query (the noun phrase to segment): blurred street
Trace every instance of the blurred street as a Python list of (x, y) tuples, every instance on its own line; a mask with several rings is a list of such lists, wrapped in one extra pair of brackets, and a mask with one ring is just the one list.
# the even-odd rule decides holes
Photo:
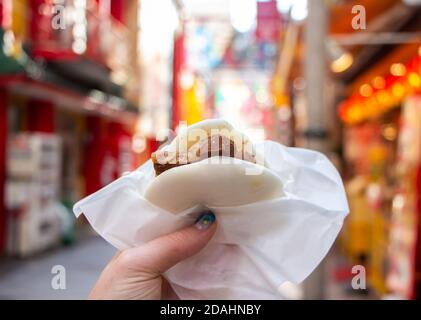
[[(34, 299), (47, 300), (86, 299), (103, 268), (115, 254), (116, 250), (104, 240), (89, 230), (79, 234), (77, 244), (68, 247), (51, 249), (23, 263), (21, 259), (13, 259), (9, 258), (0, 260), (0, 299)], [(372, 292), (363, 291), (359, 292), (351, 289), (349, 278), (341, 282), (334, 281), (335, 259), (335, 253), (326, 256), (327, 271), (325, 276), (330, 280), (326, 282), (325, 299), (339, 299), (354, 300), (379, 298)], [(51, 270), (54, 265), (63, 265), (66, 270), (66, 290), (53, 290), (51, 283), (53, 276)], [(284, 297), (288, 299), (295, 299), (300, 297), (299, 286), (290, 286), (283, 289)]]
[[(279, 177), (280, 189), (288, 185), (303, 193), (304, 203), (313, 195), (327, 206), (332, 198), (341, 202), (341, 208), (331, 212), (341, 220), (333, 234), (313, 237), (308, 232), (284, 234), (307, 235), (306, 241), (274, 241), (270, 244), (301, 244), (304, 252), (328, 254), (304, 281), (300, 286), (289, 283), (295, 278), (281, 266), (270, 263), (258, 267), (263, 273), (273, 268), (276, 281), (269, 289), (291, 299), (418, 299), (421, 295), (421, 0), (37, 0), (0, 0), (0, 299), (85, 299), (103, 267), (116, 250), (90, 231), (89, 221), (108, 227), (110, 220), (101, 216), (96, 220), (74, 217), (74, 205), (157, 156), (157, 151), (187, 127), (212, 118), (241, 132), (255, 145), (270, 140), (277, 146), (315, 150), (324, 155), (337, 171), (336, 194), (318, 189), (323, 183), (307, 174), (295, 181)], [(144, 229), (141, 222), (131, 224), (133, 236), (128, 225), (112, 224), (130, 238), (155, 235), (156, 228)], [(253, 203), (251, 195), (236, 188), (222, 188), (199, 182), (205, 190), (222, 190), (229, 200), (236, 194)], [(264, 167), (276, 175), (275, 165), (293, 172), (302, 172), (287, 165), (287, 157), (277, 156)], [(54, 268), (65, 269), (66, 290), (53, 289)], [(105, 197), (96, 195), (94, 205), (85, 203), (78, 213), (91, 214)], [(128, 211), (112, 193), (112, 201), (119, 221)], [(184, 190), (182, 200), (194, 194), (185, 179), (176, 191)], [(142, 185), (141, 191), (132, 193), (164, 209), (161, 205), (147, 198)], [(220, 263), (225, 267), (237, 263), (229, 257)], [(172, 203), (172, 190), (160, 199)], [(276, 207), (275, 214), (293, 211), (296, 207), (281, 210)], [(266, 224), (261, 230), (264, 236), (271, 234)], [(213, 207), (202, 199), (196, 200), (199, 205)], [(269, 260), (274, 254), (259, 252)], [(154, 167), (153, 178), (162, 173)], [(281, 201), (288, 192), (276, 194)], [(288, 267), (298, 270), (295, 260)], [(323, 175), (323, 168), (317, 167), (314, 171)], [(316, 226), (325, 228), (329, 223), (321, 222)], [(309, 249), (310, 242), (317, 250)]]
[[(51, 249), (23, 263), (21, 259), (6, 259), (0, 260), (0, 299), (86, 299), (89, 293), (102, 270), (115, 253), (115, 249), (104, 240), (90, 232), (87, 232), (79, 236), (77, 243), (71, 246)], [(56, 265), (61, 265), (65, 267), (66, 273), (66, 290), (53, 290), (51, 283), (54, 274), (51, 273), (51, 268)]]

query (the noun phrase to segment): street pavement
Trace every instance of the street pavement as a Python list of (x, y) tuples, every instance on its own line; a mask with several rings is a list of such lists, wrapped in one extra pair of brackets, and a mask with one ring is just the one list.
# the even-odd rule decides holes
[[(91, 289), (102, 270), (116, 252), (114, 248), (90, 229), (85, 229), (78, 233), (76, 243), (70, 246), (62, 246), (25, 259), (0, 258), (0, 299), (50, 299), (54, 300), (71, 299), (86, 299)], [(326, 260), (326, 286), (325, 299), (377, 299), (372, 293), (362, 294), (348, 289), (350, 280), (340, 283), (333, 279), (332, 273), (338, 260), (331, 251)], [(52, 272), (54, 266), (63, 266), (65, 271), (65, 289), (56, 288), (54, 278), (57, 274)], [(300, 299), (303, 295), (299, 286), (289, 286), (284, 288), (284, 297), (291, 299)]]
[[(0, 259), (0, 299), (51, 299), (55, 300), (68, 299), (86, 299), (91, 289), (102, 270), (115, 253), (117, 251), (103, 239), (90, 232), (82, 236), (78, 236), (76, 243), (70, 246), (62, 246), (26, 259), (18, 259), (4, 258)], [(65, 274), (65, 278), (53, 278), (58, 275), (57, 270), (61, 275)], [(53, 266), (59, 266), (54, 271)]]

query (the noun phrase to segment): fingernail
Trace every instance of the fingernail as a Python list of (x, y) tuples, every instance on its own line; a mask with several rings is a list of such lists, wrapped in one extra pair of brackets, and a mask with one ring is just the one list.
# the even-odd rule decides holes
[(200, 230), (205, 230), (215, 222), (216, 218), (213, 212), (209, 210), (205, 211), (197, 218), (197, 219), (195, 223), (196, 228)]

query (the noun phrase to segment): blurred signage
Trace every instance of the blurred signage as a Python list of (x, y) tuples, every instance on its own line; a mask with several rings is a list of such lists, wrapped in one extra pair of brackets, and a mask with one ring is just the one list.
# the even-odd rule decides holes
[(257, 25), (255, 33), (257, 41), (264, 42), (278, 42), (279, 38), (279, 34), (281, 29), (281, 17), (279, 12), (277, 9), (276, 1), (272, 0), (271, 1), (261, 2), (257, 2)]

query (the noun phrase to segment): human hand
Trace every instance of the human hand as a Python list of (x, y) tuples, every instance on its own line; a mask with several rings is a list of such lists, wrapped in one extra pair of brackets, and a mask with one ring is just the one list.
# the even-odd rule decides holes
[(206, 210), (198, 219), (195, 224), (170, 234), (161, 237), (151, 241), (141, 246), (125, 250), (117, 254), (109, 263), (103, 271), (91, 292), (89, 298), (94, 299), (124, 300), (131, 299), (166, 299), (177, 298), (168, 284), (162, 276), (164, 272), (183, 260), (198, 253), (209, 241), (215, 233), (216, 229), (215, 217), (212, 212)]

